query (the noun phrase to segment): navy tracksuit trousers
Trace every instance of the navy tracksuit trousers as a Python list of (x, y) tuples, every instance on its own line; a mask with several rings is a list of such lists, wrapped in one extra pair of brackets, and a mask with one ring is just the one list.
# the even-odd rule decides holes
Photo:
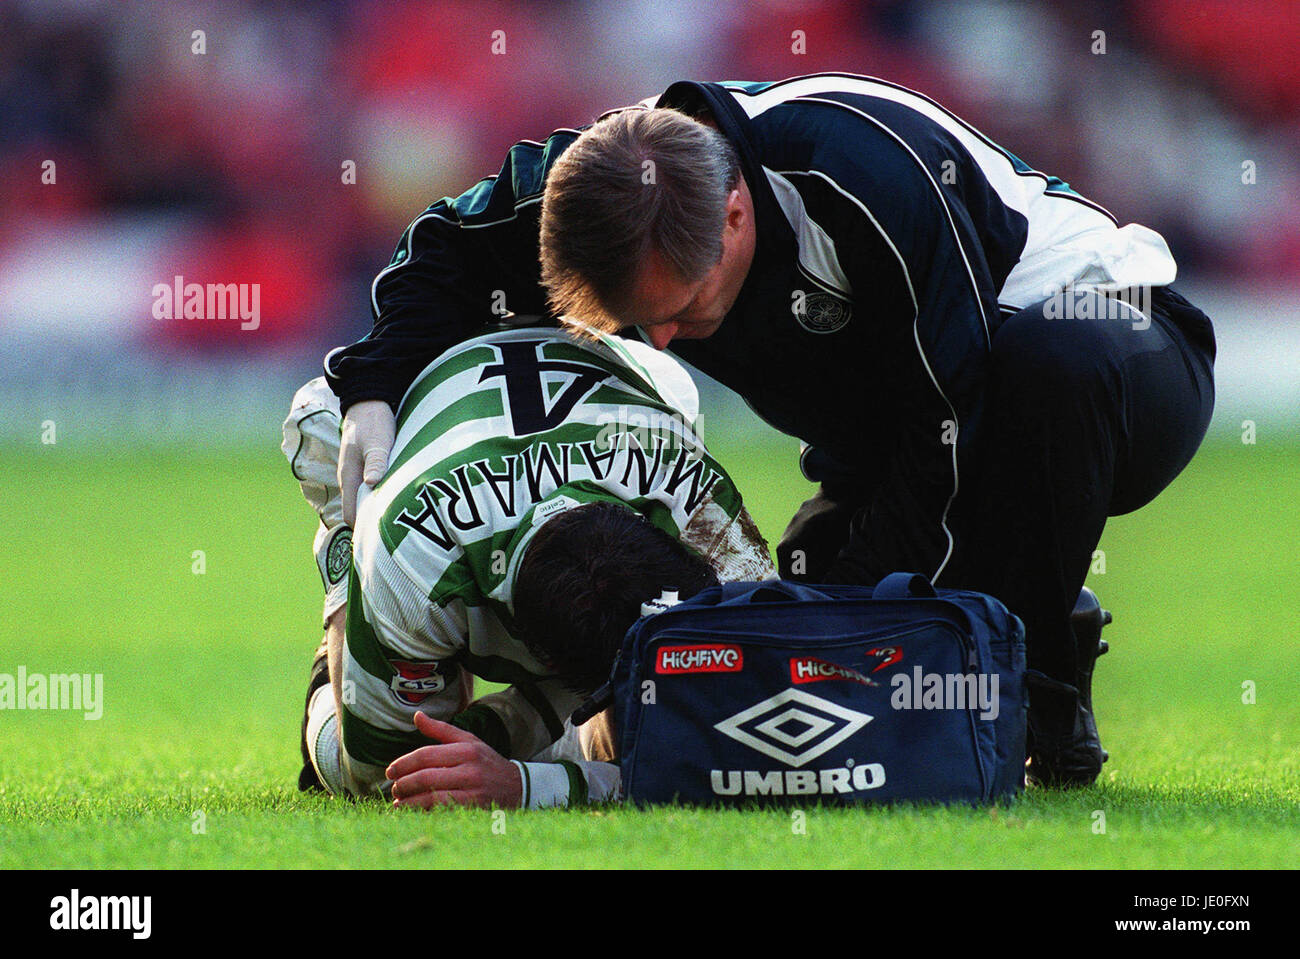
[[(1152, 290), (1149, 317), (1120, 308), (1097, 294), (1076, 294), (1072, 318), (1061, 318), (1060, 304), (1039, 303), (1005, 319), (993, 338), (981, 427), (948, 520), (957, 546), (937, 585), (978, 590), (998, 597), (1025, 622), (1030, 666), (1066, 683), (1074, 683), (1075, 651), (1068, 618), (1083, 585), (1107, 518), (1137, 510), (1162, 491), (1190, 461), (1207, 431), (1214, 404), (1213, 365), (1216, 347), (1210, 319), (1168, 287)], [(854, 519), (864, 504), (849, 480), (824, 481), (818, 494), (799, 510), (777, 549), (782, 576), (832, 582), (871, 581), (853, 559), (860, 532)], [(791, 568), (792, 553), (805, 559), (801, 578)], [(1089, 305), (1076, 298), (1094, 297)]]

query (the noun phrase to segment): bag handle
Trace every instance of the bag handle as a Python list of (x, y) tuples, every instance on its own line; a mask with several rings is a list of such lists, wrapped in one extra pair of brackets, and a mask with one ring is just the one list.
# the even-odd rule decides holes
[(735, 604), (799, 600), (824, 600), (829, 598), (826, 594), (808, 586), (781, 580), (772, 580), (759, 582), (731, 582), (722, 584), (719, 599), (719, 603), (731, 603)]
[[(719, 603), (755, 603), (779, 601), (826, 600), (834, 597), (814, 587), (784, 580), (772, 580), (760, 582), (732, 582), (720, 584)], [(926, 577), (918, 573), (894, 572), (883, 579), (872, 589), (871, 598), (885, 600), (916, 598), (936, 598), (937, 592)]]
[(882, 579), (873, 589), (872, 598), (885, 600), (919, 598), (935, 598), (937, 594), (927, 577), (917, 573), (895, 572)]

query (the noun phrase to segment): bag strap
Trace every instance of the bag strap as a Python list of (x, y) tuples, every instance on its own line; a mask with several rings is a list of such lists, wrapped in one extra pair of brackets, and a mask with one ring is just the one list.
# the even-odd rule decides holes
[(882, 579), (872, 590), (872, 599), (886, 600), (916, 598), (933, 598), (938, 595), (927, 578), (920, 574), (915, 573), (895, 572)]
[(603, 684), (574, 710), (570, 717), (571, 724), (576, 727), (581, 726), (613, 704), (615, 699), (612, 681), (608, 681)]

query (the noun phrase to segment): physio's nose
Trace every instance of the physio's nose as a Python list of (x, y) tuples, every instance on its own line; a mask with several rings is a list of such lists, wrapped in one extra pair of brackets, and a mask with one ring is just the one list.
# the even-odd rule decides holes
[(657, 350), (664, 350), (677, 333), (678, 324), (673, 322), (656, 324), (644, 330), (650, 339), (651, 345)]

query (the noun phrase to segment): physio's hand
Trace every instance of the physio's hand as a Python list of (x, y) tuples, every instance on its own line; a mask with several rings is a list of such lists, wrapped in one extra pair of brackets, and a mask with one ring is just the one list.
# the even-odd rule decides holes
[(358, 492), (362, 482), (373, 488), (383, 476), (387, 469), (389, 455), (395, 439), (395, 415), (386, 401), (368, 400), (356, 403), (348, 408), (341, 427), (341, 442), (338, 469), (338, 481), (341, 492), (344, 522), (349, 526), (355, 525)]
[(391, 763), (385, 774), (393, 783), (394, 807), (417, 807), (427, 809), (441, 805), (460, 805), (482, 807), (520, 808), (522, 800), (522, 783), (519, 769), (477, 737), (450, 724), (434, 720), (419, 711), (414, 716), (417, 730), (438, 743), (414, 750)]

